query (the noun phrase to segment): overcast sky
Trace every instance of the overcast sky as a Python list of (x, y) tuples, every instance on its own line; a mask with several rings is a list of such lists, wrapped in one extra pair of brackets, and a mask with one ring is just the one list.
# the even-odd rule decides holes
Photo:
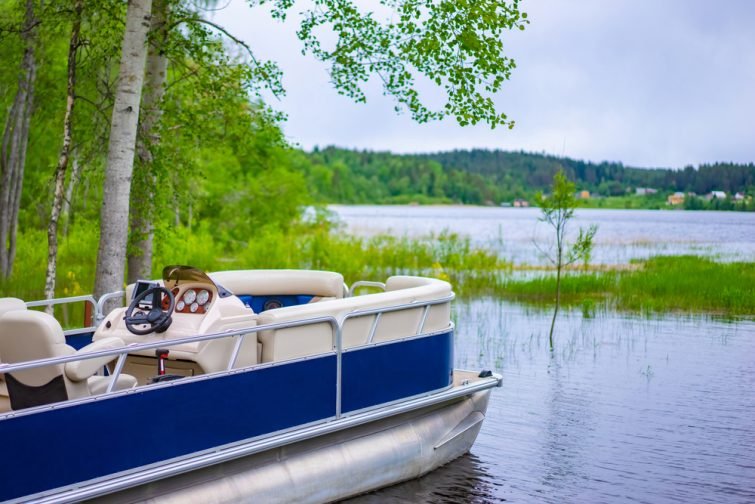
[(245, 2), (233, 0), (214, 15), (214, 20), (250, 44), (260, 58), (275, 60), (284, 72), (285, 97), (270, 104), (289, 115), (283, 129), (290, 141), (306, 149), (329, 145), (399, 152), (422, 152), (479, 147), (542, 152), (593, 161), (620, 161), (627, 165), (649, 167), (662, 166), (679, 167), (717, 161), (755, 162), (755, 0), (716, 2), (700, 0), (523, 0), (522, 6), (532, 22), (525, 31), (505, 35), (505, 52), (516, 59), (518, 67), (495, 100), (500, 109), (516, 121), (515, 129), (458, 126), (452, 118), (429, 124), (415, 124), (407, 113), (396, 115), (392, 98), (384, 97), (377, 83), (369, 84), (367, 104), (357, 104), (338, 94), (331, 85), (326, 66), (301, 53), (301, 44), (295, 36), (295, 20), (283, 24), (270, 18), (266, 8), (250, 8)]

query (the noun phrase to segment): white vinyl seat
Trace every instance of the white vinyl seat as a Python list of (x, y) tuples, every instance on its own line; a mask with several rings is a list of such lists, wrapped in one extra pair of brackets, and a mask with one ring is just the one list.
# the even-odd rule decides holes
[(22, 310), (26, 310), (26, 305), (24, 301), (20, 299), (11, 297), (6, 297), (4, 298), (0, 298), (0, 316), (6, 313), (11, 311)]
[[(105, 393), (110, 377), (94, 375), (116, 357), (108, 356), (24, 370), (4, 374), (11, 405), (14, 410)], [(77, 351), (66, 343), (62, 328), (55, 318), (45, 313), (31, 310), (13, 310), (0, 316), (0, 355), (4, 364), (10, 364), (50, 358), (67, 356), (112, 349), (122, 348), (125, 344), (120, 338), (112, 337), (101, 339)], [(121, 390), (136, 386), (136, 378), (121, 374), (114, 389)]]
[[(0, 318), (7, 312), (19, 310), (26, 310), (26, 305), (24, 301), (20, 299), (11, 297), (7, 297), (3, 298), (0, 298)], [(8, 396), (7, 387), (2, 373), (0, 373), (0, 412), (6, 411), (10, 410), (10, 402)], [(0, 363), (2, 363), (2, 357), (0, 354)], [(2, 337), (2, 333), (0, 333), (0, 337)]]

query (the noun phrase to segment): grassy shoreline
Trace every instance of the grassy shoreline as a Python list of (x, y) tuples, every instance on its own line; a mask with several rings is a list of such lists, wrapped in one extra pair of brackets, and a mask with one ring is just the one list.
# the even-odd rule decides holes
[[(159, 276), (159, 267), (168, 264), (189, 264), (207, 270), (267, 268), (300, 268), (340, 271), (348, 284), (364, 279), (381, 280), (393, 274), (415, 274), (435, 277), (450, 281), (461, 298), (485, 296), (547, 307), (554, 303), (555, 283), (552, 270), (540, 266), (515, 265), (499, 257), (495, 252), (472, 247), (470, 240), (452, 233), (444, 233), (420, 239), (384, 235), (367, 238), (344, 235), (334, 232), (327, 226), (311, 226), (286, 233), (274, 229), (262, 230), (247, 242), (232, 244), (215, 240), (209, 229), (201, 227), (191, 230), (179, 228), (164, 232), (157, 241), (154, 276)], [(563, 305), (590, 309), (600, 307), (630, 312), (651, 313), (683, 312), (716, 315), (755, 317), (755, 262), (724, 263), (697, 256), (658, 256), (647, 260), (609, 267), (598, 265), (568, 271), (561, 286)], [(56, 295), (60, 297), (89, 294), (93, 283), (97, 235), (91, 228), (77, 227), (61, 243)], [(46, 240), (43, 231), (26, 231), (20, 238), (14, 276), (0, 283), (0, 296), (12, 296), (30, 300), (42, 298), (45, 272), (46, 248), (38, 246)]]
[[(707, 258), (696, 256), (657, 256), (644, 261), (635, 261), (636, 268), (632, 269), (602, 272), (571, 272), (562, 279), (562, 303), (567, 306), (604, 306), (622, 311), (646, 313), (662, 313), (677, 312), (735, 316), (755, 317), (755, 262), (720, 263)], [(543, 275), (533, 279), (523, 280), (505, 280), (496, 286), (496, 295), (504, 298), (527, 303), (550, 304), (554, 303), (555, 279), (550, 275)]]

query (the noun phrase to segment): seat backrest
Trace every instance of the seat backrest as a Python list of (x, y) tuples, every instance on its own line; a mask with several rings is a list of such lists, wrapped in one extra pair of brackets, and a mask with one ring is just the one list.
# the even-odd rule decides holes
[(251, 295), (256, 296), (279, 295), (306, 295), (330, 298), (342, 298), (344, 294), (344, 285), (343, 276), (339, 273), (325, 271), (307, 270), (281, 270), (254, 270), (222, 271), (208, 274), (213, 280), (236, 295)]
[(8, 312), (18, 310), (26, 310), (26, 305), (24, 301), (20, 299), (11, 297), (7, 297), (3, 298), (0, 298), (0, 316)]
[[(55, 318), (45, 313), (32, 310), (15, 310), (4, 314), (0, 319), (0, 353), (4, 363), (11, 364), (49, 358), (73, 355), (77, 351), (72, 347), (67, 345), (62, 328)], [(73, 382), (66, 377), (63, 363), (4, 374), (13, 409), (18, 409), (88, 395), (88, 389), (85, 382)]]
[[(358, 311), (390, 307), (446, 298), (452, 294), (451, 285), (441, 280), (419, 277), (393, 276), (386, 281), (386, 292), (358, 296), (312, 304), (275, 309), (261, 313), (258, 318), (258, 325), (276, 324), (317, 317), (332, 316), (341, 323), (347, 315)], [(450, 301), (430, 307), (423, 324), (424, 306), (381, 314), (370, 342), (370, 334), (376, 315), (369, 315), (348, 319), (343, 325), (343, 348), (347, 349), (371, 343), (379, 343), (416, 335), (421, 327), (424, 334), (450, 328)], [(333, 351), (333, 329), (326, 322), (301, 327), (265, 330), (258, 333), (258, 339), (262, 345), (262, 362), (279, 361)]]

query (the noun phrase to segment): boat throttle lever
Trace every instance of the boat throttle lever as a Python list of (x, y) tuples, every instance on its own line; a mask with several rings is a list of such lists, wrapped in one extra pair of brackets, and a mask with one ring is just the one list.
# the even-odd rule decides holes
[(168, 358), (169, 354), (169, 349), (158, 349), (154, 352), (158, 360), (157, 364), (158, 368), (157, 371), (157, 375), (151, 378), (150, 383), (157, 383), (166, 381), (170, 381), (178, 379), (183, 378), (183, 376), (174, 374), (166, 374), (166, 362)]
[(169, 351), (168, 349), (157, 349), (155, 353), (158, 360), (158, 376), (162, 376), (165, 375), (165, 361), (168, 359)]

